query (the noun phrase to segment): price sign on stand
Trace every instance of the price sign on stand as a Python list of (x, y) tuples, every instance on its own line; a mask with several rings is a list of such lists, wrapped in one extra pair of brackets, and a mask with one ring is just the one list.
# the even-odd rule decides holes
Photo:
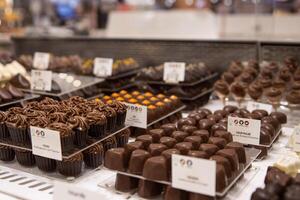
[(56, 181), (55, 183), (54, 181), (54, 187), (53, 200), (94, 200), (98, 199), (105, 200), (111, 200), (111, 196), (109, 197), (103, 194), (96, 192), (77, 186), (73, 185), (75, 184), (64, 183)]
[(33, 62), (33, 66), (36, 70), (37, 69), (43, 70), (48, 69), (50, 60), (50, 55), (49, 53), (37, 52), (34, 55)]
[(167, 62), (165, 63), (164, 64), (163, 79), (165, 82), (172, 83), (177, 83), (185, 80), (185, 63), (183, 62)]
[(100, 77), (104, 77), (111, 76), (112, 74), (113, 63), (113, 59), (109, 58), (99, 58), (99, 57), (94, 59), (94, 66), (93, 71), (94, 75)]
[(146, 129), (147, 127), (147, 108), (146, 106), (142, 106), (128, 103), (124, 103), (127, 107), (127, 111), (126, 115), (125, 124), (131, 126), (142, 128)]
[(273, 112), (272, 111), (272, 105), (268, 104), (261, 103), (250, 101), (247, 104), (247, 111), (248, 109), (251, 113), (254, 110), (258, 109), (262, 109), (267, 111), (269, 113)]
[(36, 70), (32, 70), (31, 73), (31, 90), (51, 91), (52, 81), (52, 71)]
[(300, 152), (300, 126), (296, 126), (294, 129), (292, 137), (293, 137), (293, 150), (296, 152)]
[(233, 140), (241, 143), (246, 144), (259, 145), (260, 143), (260, 133), (261, 121), (259, 120), (242, 118), (234, 117), (228, 117), (228, 126), (227, 130), (232, 134), (233, 138)]
[(190, 157), (179, 155), (175, 155), (175, 153), (172, 157), (172, 187), (193, 192), (211, 196), (215, 196), (216, 192), (216, 162), (211, 160)]
[(58, 131), (51, 130), (47, 129), (30, 126), (31, 137), (32, 145), (32, 151), (34, 155), (45, 157), (52, 159), (58, 160), (62, 160), (62, 155), (61, 144), (60, 135)]

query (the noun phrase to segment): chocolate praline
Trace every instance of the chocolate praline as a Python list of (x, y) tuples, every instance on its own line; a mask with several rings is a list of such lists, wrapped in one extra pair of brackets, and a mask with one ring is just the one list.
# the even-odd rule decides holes
[(214, 136), (214, 134), (217, 130), (221, 130), (226, 131), (227, 129), (227, 124), (221, 123), (218, 123), (214, 124), (211, 128), (211, 132)]
[(229, 113), (233, 113), (234, 111), (238, 109), (238, 107), (229, 105), (228, 105), (224, 107), (223, 110)]
[(205, 108), (198, 108), (200, 109), (196, 110), (197, 113), (201, 113), (205, 114), (205, 116), (212, 114), (212, 113), (209, 109)]
[(162, 129), (163, 129), (166, 136), (170, 136), (175, 130), (176, 132), (176, 124), (170, 123), (166, 124), (165, 124), (160, 127)]
[(180, 154), (185, 155), (187, 155), (190, 150), (193, 150), (193, 146), (191, 142), (179, 142), (181, 143), (177, 143), (175, 146), (175, 148), (179, 150), (180, 152)]
[(198, 129), (196, 126), (185, 125), (183, 126), (182, 126), (180, 130), (189, 134), (191, 134)]
[(206, 152), (209, 156), (210, 156), (214, 155), (219, 149), (219, 147), (213, 144), (201, 144), (199, 150)]
[(196, 124), (196, 120), (192, 118), (182, 118), (184, 119), (180, 119), (177, 123), (178, 128), (181, 129), (183, 125), (184, 127), (184, 125), (195, 126)]
[(197, 130), (193, 132), (192, 135), (195, 136), (200, 136), (204, 143), (206, 143), (208, 140), (210, 135), (208, 131), (209, 130)]
[(204, 129), (210, 131), (211, 127), (216, 123), (212, 120), (207, 119), (203, 119), (199, 121), (198, 128), (200, 129)]
[(287, 122), (287, 115), (281, 112), (272, 112), (270, 115), (270, 116), (278, 121), (282, 124), (288, 123)]
[(189, 134), (185, 132), (181, 131), (175, 131), (172, 133), (172, 137), (175, 139), (176, 139), (177, 142), (182, 142), (188, 135), (189, 137)]

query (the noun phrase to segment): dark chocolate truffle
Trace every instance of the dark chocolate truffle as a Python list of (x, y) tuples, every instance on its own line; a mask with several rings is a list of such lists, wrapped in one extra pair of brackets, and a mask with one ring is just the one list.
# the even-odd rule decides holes
[(162, 192), (162, 185), (158, 183), (146, 180), (139, 179), (138, 191), (138, 195), (143, 198), (152, 198), (161, 194)]
[(225, 148), (228, 149), (226, 148), (230, 149), (234, 149), (236, 152), (238, 156), (240, 164), (241, 163), (246, 163), (246, 156), (245, 149), (243, 145), (244, 144), (242, 144), (238, 142), (231, 142), (227, 144)]
[(195, 150), (190, 150), (187, 155), (193, 157), (207, 159), (209, 158), (209, 155), (203, 151)]
[(172, 133), (172, 137), (175, 139), (176, 139), (177, 142), (182, 142), (189, 134), (185, 132), (181, 131), (175, 131)]
[(169, 177), (168, 176), (168, 169), (167, 162), (164, 156), (155, 156), (146, 160), (145, 165), (144, 163), (143, 176), (146, 178), (154, 180), (168, 181)]
[(129, 192), (137, 188), (138, 187), (138, 183), (139, 179), (132, 177), (121, 174), (117, 174), (115, 184), (115, 189), (118, 191), (125, 192)]
[(219, 164), (223, 165), (226, 173), (226, 175), (228, 179), (232, 177), (233, 171), (229, 160), (226, 158), (222, 156), (216, 155), (214, 155), (209, 159), (214, 160), (215, 160), (217, 164)]
[(193, 149), (193, 146), (191, 142), (179, 142), (181, 143), (177, 143), (175, 146), (175, 148), (179, 150), (182, 155), (187, 155), (189, 151)]
[(184, 141), (185, 142), (191, 142), (193, 146), (193, 149), (199, 149), (199, 147), (203, 140), (202, 139), (200, 136), (189, 136), (185, 138)]
[(225, 147), (227, 143), (227, 142), (224, 138), (218, 137), (210, 137), (208, 141), (209, 144), (213, 144), (217, 146), (221, 149), (225, 148)]
[(108, 150), (105, 155), (105, 159), (104, 166), (112, 170), (125, 171), (127, 166), (128, 160), (127, 162), (127, 158), (125, 155), (125, 149), (123, 148), (114, 148)]
[(238, 156), (235, 150), (233, 149), (221, 149), (223, 150), (219, 150), (216, 154), (222, 156), (226, 158), (230, 161), (231, 166), (234, 172), (235, 171), (239, 169), (239, 161)]
[(209, 130), (199, 130), (195, 131), (191, 134), (195, 136), (200, 136), (202, 139), (204, 143), (208, 142), (209, 137), (210, 135), (208, 131)]
[(174, 146), (177, 142), (177, 140), (171, 137), (164, 137), (160, 138), (160, 143), (165, 145), (169, 148), (173, 148)]
[(217, 146), (213, 144), (201, 144), (199, 150), (201, 150), (205, 152), (210, 156), (214, 155), (219, 149), (218, 146)]
[(160, 127), (164, 130), (164, 134), (167, 136), (171, 136), (171, 135), (175, 130), (176, 132), (176, 125), (171, 123), (167, 124), (165, 124)]
[(160, 138), (164, 136), (164, 130), (162, 129), (153, 129), (149, 131), (149, 133), (152, 137), (153, 142), (157, 143), (158, 141), (159, 143)]
[(130, 158), (129, 163), (128, 170), (130, 173), (137, 174), (142, 174), (145, 161), (150, 157), (150, 155), (147, 151), (138, 149), (134, 151), (133, 151)]
[(167, 146), (163, 144), (157, 143), (153, 143), (149, 145), (148, 150), (152, 157), (153, 156), (159, 156), (163, 151), (167, 149)]
[(227, 142), (231, 142), (233, 141), (232, 134), (230, 132), (222, 130), (218, 130), (214, 132), (214, 136), (216, 137), (220, 137), (225, 139)]
[(142, 142), (145, 149), (147, 149), (149, 146), (153, 141), (152, 136), (150, 135), (140, 135), (142, 136), (138, 136), (136, 139), (136, 141), (140, 141)]

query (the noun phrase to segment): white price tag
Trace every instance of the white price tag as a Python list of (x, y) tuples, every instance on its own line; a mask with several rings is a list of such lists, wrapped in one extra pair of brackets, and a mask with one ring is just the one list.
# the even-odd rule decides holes
[(258, 109), (262, 109), (267, 111), (270, 114), (272, 111), (272, 105), (268, 104), (261, 103), (250, 101), (247, 104), (247, 111), (248, 109), (251, 113), (254, 110)]
[(228, 125), (227, 130), (232, 134), (233, 138), (233, 140), (241, 143), (246, 144), (259, 145), (260, 141), (260, 133), (261, 121), (259, 120), (242, 118), (234, 117), (228, 117)]
[(52, 81), (52, 71), (36, 70), (32, 70), (31, 73), (31, 90), (51, 91)]
[(300, 152), (300, 126), (296, 126), (294, 129), (292, 137), (293, 137), (293, 150), (296, 152)]
[(93, 71), (94, 75), (100, 77), (104, 77), (111, 76), (112, 74), (113, 63), (113, 59), (109, 58), (95, 58), (94, 61), (94, 66)]
[(202, 194), (211, 196), (215, 196), (216, 190), (216, 162), (211, 160), (202, 159), (173, 154), (172, 157), (172, 187), (188, 191)]
[(32, 145), (32, 151), (34, 155), (37, 155), (57, 160), (62, 160), (62, 155), (61, 144), (60, 135), (58, 131), (51, 130), (47, 129), (30, 126), (31, 137)]
[(37, 52), (34, 54), (33, 63), (33, 67), (37, 69), (43, 70), (48, 69), (50, 60), (50, 55), (49, 53)]
[(145, 106), (143, 106), (127, 103), (124, 104), (127, 106), (127, 110), (125, 122), (126, 125), (137, 127), (146, 129), (147, 127), (147, 107)]
[(98, 192), (96, 192), (77, 186), (73, 185), (75, 184), (64, 183), (56, 181), (55, 183), (54, 181), (54, 187), (53, 200), (94, 200), (98, 199), (105, 200), (111, 200), (111, 197), (105, 195)]
[(185, 63), (183, 62), (168, 62), (164, 63), (164, 65), (163, 80), (166, 82), (173, 83), (177, 83), (185, 80)]

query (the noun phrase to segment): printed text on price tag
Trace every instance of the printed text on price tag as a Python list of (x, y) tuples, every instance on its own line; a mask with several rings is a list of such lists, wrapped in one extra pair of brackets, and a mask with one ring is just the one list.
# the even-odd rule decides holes
[(62, 160), (62, 155), (61, 144), (60, 135), (58, 131), (51, 130), (47, 129), (30, 126), (31, 139), (32, 143), (32, 151), (34, 155), (38, 155), (44, 157), (57, 160)]
[(32, 70), (31, 73), (31, 90), (51, 91), (52, 81), (52, 73), (51, 71), (37, 70)]
[(228, 124), (227, 131), (231, 133), (233, 137), (233, 141), (239, 142), (244, 144), (248, 144), (259, 145), (260, 141), (260, 133), (261, 121), (259, 120), (242, 118), (234, 117), (228, 117)]
[(37, 69), (43, 70), (48, 69), (50, 60), (50, 55), (49, 53), (37, 52), (34, 55), (33, 62), (33, 66), (36, 70)]
[(254, 110), (258, 109), (262, 109), (267, 111), (270, 114), (272, 111), (272, 105), (268, 104), (260, 103), (252, 101), (249, 101), (247, 104), (247, 111), (248, 109), (251, 113)]
[(94, 61), (94, 65), (93, 72), (95, 76), (101, 77), (105, 77), (110, 76), (112, 75), (113, 63), (113, 59), (109, 58), (95, 58)]
[(172, 83), (177, 83), (185, 80), (185, 63), (183, 62), (167, 62), (165, 63), (164, 64), (163, 79), (165, 82)]
[(99, 199), (104, 200), (112, 200), (112, 198), (100, 193), (101, 192), (96, 192), (77, 186), (73, 185), (75, 184), (64, 183), (56, 181), (54, 184), (53, 200), (95, 200)]
[(293, 137), (293, 150), (296, 152), (300, 152), (300, 126), (296, 126), (294, 129), (292, 137)]
[(142, 106), (133, 104), (125, 103), (127, 107), (127, 110), (125, 124), (131, 126), (142, 128), (147, 128), (147, 108), (146, 106)]
[(202, 194), (211, 196), (215, 196), (216, 190), (216, 162), (211, 160), (196, 158), (172, 154), (172, 187), (188, 191)]

